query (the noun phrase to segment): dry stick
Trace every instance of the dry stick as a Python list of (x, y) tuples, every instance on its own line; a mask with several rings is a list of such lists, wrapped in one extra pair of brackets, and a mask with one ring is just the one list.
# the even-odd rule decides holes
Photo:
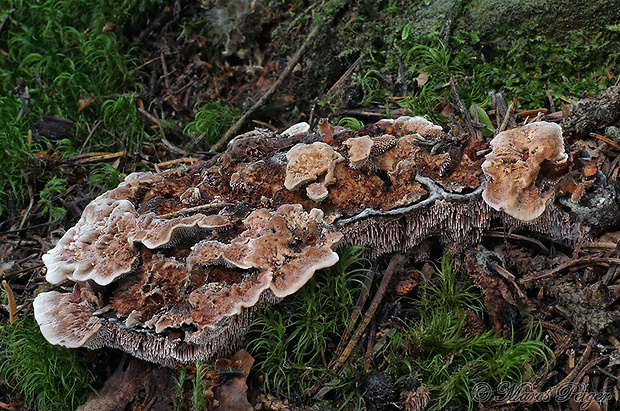
[(620, 355), (620, 343), (617, 338), (616, 338), (613, 336), (609, 336), (608, 338), (609, 340), (616, 349)]
[(487, 237), (502, 238), (508, 238), (520, 240), (532, 243), (539, 247), (544, 254), (549, 254), (549, 249), (540, 241), (536, 239), (521, 235), (512, 233), (507, 233), (495, 231), (488, 230), (482, 234)]
[(28, 186), (28, 191), (30, 199), (29, 205), (24, 213), (19, 226), (18, 228), (21, 229), (23, 228), (29, 215), (34, 203), (34, 197), (33, 190), (31, 186)]
[(582, 356), (571, 372), (559, 383), (555, 386), (544, 392), (542, 392), (538, 395), (534, 396), (540, 401), (545, 401), (549, 399), (554, 397), (561, 388), (562, 390), (565, 385), (570, 383), (578, 374), (587, 360), (591, 352), (594, 341), (594, 338), (591, 338)]
[(102, 124), (103, 120), (98, 120), (93, 127), (92, 130), (89, 131), (89, 134), (82, 145), (79, 151), (80, 156), (83, 152), (85, 148), (85, 147), (91, 138), (94, 134), (94, 133), (101, 124)]
[(328, 91), (325, 95), (328, 95), (341, 84), (345, 79), (349, 77), (362, 60), (363, 57), (360, 55), (356, 60), (339, 79), (334, 84)]
[[(374, 316), (379, 305), (386, 291), (392, 277), (395, 271), (396, 265), (400, 257), (400, 253), (396, 253), (392, 257), (374, 297), (369, 307), (353, 335), (342, 353), (337, 359), (331, 368), (335, 373), (339, 374), (358, 342), (371, 320)], [(317, 394), (315, 398), (322, 399), (333, 388), (325, 385)], [(319, 388), (316, 385), (306, 390), (306, 394), (310, 396)]]
[(238, 133), (241, 128), (256, 111), (260, 107), (266, 102), (283, 83), (291, 73), (305, 51), (318, 33), (321, 25), (317, 24), (313, 29), (297, 52), (293, 56), (278, 79), (269, 89), (244, 115), (225, 133), (223, 137), (214, 144), (210, 149), (211, 152), (215, 152), (221, 149), (232, 137)]
[(102, 153), (104, 154), (99, 153), (87, 156), (80, 159), (69, 159), (75, 161), (79, 164), (83, 164), (90, 163), (105, 161), (119, 158), (120, 157), (125, 157), (127, 154), (126, 150), (114, 153)]
[[(473, 113), (473, 119), (476, 123), (480, 123), (480, 116), (479, 114), (477, 105), (474, 103), (472, 103)], [(483, 135), (481, 129), (476, 128), (475, 130), (475, 134), (478, 140), (480, 141), (484, 141)]]
[(164, 75), (164, 80), (167, 94), (168, 93), (170, 93), (170, 88), (169, 75), (167, 65), (166, 63), (163, 48), (160, 52), (160, 55), (161, 63)]
[(351, 335), (364, 306), (368, 298), (375, 272), (374, 270), (368, 270), (367, 273), (363, 288), (362, 288), (349, 322), (345, 331), (342, 335), (340, 342), (335, 351), (334, 357), (332, 359), (329, 364), (330, 369), (334, 365), (336, 360), (342, 353), (345, 347), (345, 345)]
[(501, 125), (497, 131), (497, 133), (499, 133), (505, 130), (510, 122), (514, 113), (516, 109), (517, 103), (517, 98), (514, 98), (512, 102), (508, 108), (505, 116), (503, 120)]
[(498, 135), (498, 130), (501, 125), (503, 121), (502, 116), (506, 114), (507, 108), (505, 101), (501, 93), (495, 93), (493, 99), (494, 97), (494, 103), (496, 122), (497, 126), (494, 135)]
[(516, 277), (509, 271), (500, 265), (496, 263), (491, 263), (491, 267), (500, 275), (505, 279), (512, 283), (516, 290), (518, 295), (521, 299), (525, 299), (526, 296), (516, 283)]
[(1, 21), (0, 22), (0, 33), (2, 33), (3, 29), (11, 14), (15, 12), (15, 10), (17, 9), (13, 8), (7, 14), (3, 16)]
[(467, 131), (472, 138), (477, 136), (475, 127), (474, 128), (471, 116), (464, 103), (460, 98), (456, 89), (455, 83), (454, 83), (453, 79), (450, 79), (450, 86), (456, 105), (458, 109), (461, 113), (466, 123)]
[(546, 273), (533, 277), (523, 278), (518, 281), (522, 284), (534, 281), (551, 277), (557, 273), (569, 267), (574, 266), (586, 264), (620, 264), (620, 258), (596, 257), (590, 258), (585, 258), (574, 260), (570, 260), (551, 270)]
[(161, 168), (167, 168), (177, 164), (188, 163), (193, 164), (197, 162), (202, 161), (200, 159), (191, 157), (186, 157), (188, 158), (180, 158), (163, 162), (157, 163), (157, 166)]
[(545, 92), (545, 94), (549, 102), (549, 111), (552, 113), (556, 111), (555, 104), (552, 96), (550, 92), (551, 91), (547, 89)]
[(336, 367), (340, 367), (346, 362), (358, 341), (374, 315), (386, 291), (390, 281), (394, 273), (397, 263), (400, 258), (400, 253), (396, 253), (391, 259), (377, 291), (369, 307), (352, 337), (345, 349), (338, 359), (335, 365)]
[(12, 272), (7, 274), (3, 274), (0, 278), (7, 279), (17, 277), (21, 274), (41, 268), (45, 267), (45, 264), (40, 264), (29, 267)]
[(611, 146), (619, 150), (620, 150), (620, 144), (610, 139), (605, 136), (595, 133), (590, 133), (591, 136), (606, 143)]

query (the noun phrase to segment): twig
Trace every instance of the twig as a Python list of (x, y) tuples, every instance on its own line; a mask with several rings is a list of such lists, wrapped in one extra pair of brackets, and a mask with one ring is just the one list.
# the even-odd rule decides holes
[[(480, 116), (479, 114), (477, 105), (474, 103), (472, 103), (473, 113), (473, 121), (477, 123), (480, 123)], [(479, 141), (483, 141), (483, 137), (482, 130), (476, 127), (475, 132), (476, 137)]]
[(620, 150), (620, 144), (610, 139), (605, 136), (595, 133), (590, 133), (591, 136), (596, 138), (597, 139), (602, 141), (615, 148), (618, 150)]
[(489, 230), (484, 232), (483, 235), (488, 237), (501, 238), (509, 238), (529, 242), (538, 246), (543, 253), (549, 254), (549, 249), (540, 241), (534, 238), (517, 234), (512, 233), (508, 233), (493, 231)]
[(608, 338), (609, 340), (616, 349), (617, 350), (619, 355), (620, 355), (620, 343), (616, 337), (610, 335)]
[(496, 135), (500, 133), (506, 129), (511, 121), (511, 119), (513, 123), (514, 121), (512, 118), (516, 109), (517, 102), (517, 98), (515, 97), (512, 102), (508, 108), (503, 120), (500, 126), (496, 131)]
[(166, 92), (170, 94), (170, 88), (169, 75), (167, 65), (166, 63), (163, 48), (160, 53), (160, 58), (163, 71), (164, 75), (164, 80), (166, 88)]
[(44, 227), (50, 225), (57, 224), (57, 221), (50, 221), (48, 222), (34, 225), (26, 227), (15, 229), (0, 232), (0, 236), (2, 236), (10, 234), (14, 234), (31, 229)]
[(85, 147), (94, 133), (101, 124), (102, 124), (103, 120), (101, 120), (101, 119), (97, 121), (93, 127), (92, 130), (89, 131), (89, 134), (82, 145), (79, 151), (79, 154), (82, 154), (84, 150)]
[(24, 273), (44, 267), (45, 267), (45, 264), (40, 264), (18, 270), (1, 276), (4, 279), (9, 279), (17, 276)]
[(371, 368), (371, 360), (372, 354), (376, 339), (376, 318), (373, 316), (370, 323), (370, 330), (368, 336), (366, 351), (366, 357), (365, 372), (368, 373)]
[[(395, 271), (396, 265), (400, 257), (400, 253), (395, 253), (392, 258), (383, 276), (382, 280), (370, 305), (363, 317), (355, 332), (349, 341), (342, 353), (333, 364), (331, 368), (334, 372), (338, 373), (342, 370), (342, 366), (345, 364), (371, 320), (374, 316), (379, 305), (386, 291), (392, 277)], [(329, 386), (325, 386), (317, 393), (316, 398), (321, 399), (333, 388)], [(306, 390), (306, 395), (312, 395), (318, 388), (318, 384)]]
[(1, 21), (0, 22), (0, 34), (1, 34), (3, 30), (5, 25), (9, 18), (11, 14), (15, 12), (15, 10), (17, 9), (13, 8), (7, 14), (3, 16)]
[(553, 269), (543, 274), (537, 276), (524, 278), (520, 279), (518, 283), (522, 284), (547, 278), (551, 277), (557, 273), (569, 267), (574, 266), (588, 264), (620, 264), (620, 258), (594, 257), (589, 258), (584, 258), (573, 260), (568, 261)]
[(368, 298), (373, 279), (376, 271), (371, 269), (367, 271), (367, 272), (363, 287), (360, 292), (355, 308), (351, 314), (350, 320), (341, 338), (340, 342), (335, 351), (334, 356), (330, 362), (329, 367), (331, 367), (335, 364), (335, 360), (341, 355), (349, 338), (354, 329), (356, 323)]
[(544, 392), (541, 392), (540, 395), (534, 397), (539, 401), (545, 401), (555, 396), (559, 390), (563, 388), (567, 384), (571, 382), (577, 376), (583, 365), (587, 360), (589, 356), (594, 342), (594, 338), (591, 338), (582, 356), (578, 362), (575, 367), (562, 381), (555, 386)]
[(345, 79), (349, 77), (362, 60), (362, 56), (360, 55), (355, 61), (339, 79), (334, 84), (327, 92), (326, 95), (328, 95), (342, 83)]
[(268, 123), (254, 119), (252, 122), (260, 126), (262, 126), (272, 131), (277, 132), (278, 130), (276, 127)]
[(179, 164), (188, 163), (192, 164), (202, 160), (195, 158), (189, 157), (187, 158), (181, 158), (173, 160), (158, 163), (157, 166), (161, 168), (167, 168), (174, 165)]
[(579, 372), (574, 379), (576, 383), (579, 383), (584, 376), (589, 371), (599, 363), (610, 358), (608, 355), (604, 355), (596, 358), (591, 361), (582, 368)]
[(345, 349), (336, 362), (335, 366), (339, 367), (343, 365), (349, 357), (355, 346), (374, 315), (386, 291), (390, 281), (394, 273), (397, 263), (400, 258), (400, 253), (397, 253), (392, 257), (376, 293), (369, 307), (352, 337)]
[(496, 263), (491, 263), (491, 267), (499, 274), (505, 279), (512, 283), (516, 290), (518, 295), (521, 299), (525, 299), (526, 297), (525, 295), (519, 287), (516, 282), (516, 277), (509, 271), (500, 265)]
[(552, 113), (556, 111), (555, 104), (552, 96), (550, 92), (551, 91), (547, 89), (545, 92), (545, 95), (549, 103), (549, 111)]
[(24, 227), (26, 221), (30, 211), (32, 209), (34, 202), (34, 197), (33, 190), (31, 186), (28, 186), (28, 191), (30, 199), (29, 205), (28, 206), (23, 215), (22, 219), (18, 228), (21, 229)]
[(221, 149), (232, 137), (238, 133), (241, 128), (257, 110), (267, 102), (267, 101), (289, 76), (305, 51), (316, 36), (322, 26), (321, 24), (317, 24), (313, 29), (297, 52), (293, 56), (278, 79), (260, 99), (225, 133), (223, 137), (214, 144), (210, 149), (211, 152), (215, 152)]
[(125, 157), (127, 154), (126, 150), (114, 153), (92, 153), (88, 155), (80, 155), (83, 157), (79, 159), (76, 158), (80, 156), (73, 157), (67, 160), (75, 161), (79, 164), (82, 164), (98, 162), (114, 159), (121, 157)]
[[(18, 411), (22, 408), (17, 408), (10, 405), (11, 404), (5, 404), (7, 403), (0, 402), (0, 408), (1, 408), (7, 411)], [(22, 404), (17, 404), (20, 405)]]
[(40, 141), (40, 137), (37, 129), (35, 124), (32, 119), (29, 108), (29, 103), (30, 97), (29, 88), (26, 86), (23, 94), (18, 94), (13, 96), (20, 99), (22, 103), (22, 108), (18, 117), (19, 118), (22, 112), (25, 113), (28, 119), (30, 128), (37, 141)]
[(456, 89), (456, 86), (453, 80), (454, 79), (450, 79), (450, 86), (457, 108), (461, 113), (465, 122), (468, 134), (473, 138), (477, 136), (475, 127), (473, 125), (472, 119), (470, 114), (465, 105), (465, 104), (460, 98)]

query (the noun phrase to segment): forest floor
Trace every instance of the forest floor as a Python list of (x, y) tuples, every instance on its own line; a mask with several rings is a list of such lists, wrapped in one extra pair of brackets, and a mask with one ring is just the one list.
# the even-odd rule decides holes
[[(151, 0), (127, 1), (122, 12), (103, 2), (18, 1), (0, 8), (0, 107), (0, 271), (4, 291), (1, 309), (0, 409), (109, 409), (243, 409), (358, 409), (617, 410), (620, 402), (620, 226), (603, 223), (579, 240), (559, 239), (528, 232), (504, 232), (500, 226), (485, 233), (482, 245), (503, 259), (491, 278), (474, 262), (477, 254), (462, 245), (456, 255), (431, 242), (424, 260), (404, 255), (384, 297), (377, 288), (391, 256), (364, 263), (361, 257), (332, 275), (343, 280), (339, 286), (322, 272), (311, 285), (354, 289), (370, 267), (378, 273), (366, 296), (384, 298), (378, 310), (367, 313), (370, 324), (339, 375), (328, 365), (338, 346), (349, 341), (344, 332), (359, 295), (345, 312), (346, 299), (295, 321), (295, 313), (306, 309), (301, 299), (291, 297), (258, 317), (244, 351), (217, 363), (161, 367), (112, 350), (67, 350), (46, 343), (32, 315), (32, 300), (37, 293), (57, 287), (46, 282), (42, 257), (77, 220), (88, 203), (135, 171), (160, 171), (206, 161), (224, 149), (230, 138), (257, 127), (279, 132), (303, 121), (316, 131), (320, 120), (352, 129), (402, 115), (421, 115), (449, 130), (474, 122), (487, 143), (496, 131), (536, 118), (564, 125), (569, 149), (587, 154), (614, 192), (620, 169), (620, 98), (618, 70), (620, 39), (618, 27), (580, 28), (554, 41), (541, 35), (523, 37), (528, 28), (505, 28), (512, 41), (492, 43), (449, 23), (422, 38), (412, 34), (400, 1), (383, 1), (379, 10), (362, 1), (239, 1), (230, 3)], [(320, 341), (301, 357), (293, 354), (304, 343), (290, 334), (297, 327), (320, 336)], [(569, 130), (568, 121), (577, 102), (597, 95), (602, 90), (608, 90), (587, 104)], [(309, 290), (304, 297), (318, 304), (324, 296)], [(268, 327), (280, 325), (285, 332), (274, 335)], [(278, 362), (265, 349), (283, 352)], [(334, 324), (324, 319), (339, 316), (345, 320)]]

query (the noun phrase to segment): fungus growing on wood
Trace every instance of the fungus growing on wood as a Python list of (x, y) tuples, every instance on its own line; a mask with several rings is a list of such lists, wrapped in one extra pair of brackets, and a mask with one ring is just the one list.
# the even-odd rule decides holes
[[(87, 207), (81, 219), (44, 258), (48, 268), (48, 282), (57, 283), (67, 279), (75, 282), (74, 293), (48, 292), (36, 296), (34, 307), (43, 335), (52, 343), (72, 347), (99, 348), (105, 346), (120, 348), (140, 358), (167, 364), (205, 359), (235, 346), (250, 317), (250, 309), (261, 301), (275, 301), (298, 290), (319, 269), (335, 264), (339, 257), (332, 249), (342, 236), (337, 232), (331, 232), (325, 227), (322, 210), (304, 211), (302, 205), (282, 205), (275, 210), (259, 209), (232, 223), (230, 217), (218, 213), (209, 215), (175, 212), (158, 215), (152, 211), (140, 214), (129, 200), (111, 200), (107, 194), (98, 198)], [(92, 291), (91, 282), (100, 286), (116, 285)], [(179, 231), (181, 240), (173, 240)]]
[(557, 124), (545, 122), (537, 122), (499, 133), (490, 143), (493, 152), (486, 155), (482, 168), (486, 178), (482, 195), (485, 202), (496, 210), (502, 211), (519, 220), (528, 221), (534, 220), (544, 212), (546, 204), (553, 196), (555, 192), (552, 185), (555, 181), (553, 176), (548, 176), (542, 171), (543, 162), (552, 167), (564, 164), (569, 156), (565, 153), (561, 127)]
[[(299, 290), (318, 269), (335, 264), (338, 258), (333, 249), (353, 245), (367, 246), (369, 256), (423, 249), (429, 238), (448, 244), (478, 244), (484, 231), (497, 221), (509, 228), (524, 228), (559, 238), (577, 238), (583, 228), (562, 208), (551, 204), (536, 222), (521, 221), (491, 208), (481, 197), (482, 158), (456, 155), (454, 172), (440, 173), (445, 154), (435, 154), (429, 147), (417, 144), (421, 137), (446, 138), (441, 128), (421, 118), (405, 117), (338, 134), (330, 146), (317, 140), (321, 138), (304, 127), (281, 136), (265, 131), (250, 132), (235, 138), (224, 153), (181, 170), (132, 174), (116, 189), (101, 196), (87, 206), (79, 222), (44, 257), (48, 282), (64, 285), (57, 290), (38, 295), (34, 302), (35, 314), (44, 336), (53, 343), (74, 347), (116, 347), (143, 359), (168, 365), (230, 354), (241, 342), (256, 304), (276, 301)], [(578, 163), (572, 162), (557, 168), (564, 160), (561, 137), (530, 137), (530, 130), (538, 128), (553, 136), (555, 125), (533, 124), (512, 132), (522, 136), (527, 148), (519, 149), (511, 139), (501, 145), (494, 139), (494, 149), (485, 168), (508, 161), (515, 169), (486, 182), (487, 197), (494, 198), (493, 184), (509, 181), (511, 177), (531, 182), (522, 184), (513, 203), (535, 188), (547, 196), (554, 178)], [(369, 167), (358, 167), (342, 160), (346, 157), (354, 161), (369, 161)], [(583, 201), (598, 198), (584, 185)], [(535, 174), (522, 174), (521, 168), (534, 164)], [(617, 210), (617, 202), (611, 196), (607, 204)], [(583, 218), (587, 225), (594, 219)]]
[(286, 155), (288, 162), (286, 169), (286, 177), (284, 185), (288, 190), (293, 190), (304, 184), (315, 181), (320, 176), (325, 175), (322, 181), (311, 184), (306, 190), (308, 197), (317, 202), (323, 200), (327, 195), (327, 186), (335, 182), (335, 175), (334, 171), (337, 163), (343, 160), (343, 157), (328, 144), (321, 142), (315, 142), (312, 144), (305, 144), (301, 143), (296, 145), (288, 151)]
[(127, 200), (112, 200), (104, 195), (91, 202), (85, 209), (81, 218), (76, 226), (67, 231), (55, 248), (43, 256), (43, 260), (47, 267), (47, 280), (52, 283), (58, 283), (66, 279), (77, 281), (86, 281), (91, 280), (100, 285), (107, 285), (131, 270), (139, 254), (135, 244), (139, 243), (151, 249), (173, 245), (189, 232), (224, 228), (229, 224), (224, 217), (216, 215), (208, 216), (201, 214), (163, 218), (152, 213), (139, 215), (131, 202)]

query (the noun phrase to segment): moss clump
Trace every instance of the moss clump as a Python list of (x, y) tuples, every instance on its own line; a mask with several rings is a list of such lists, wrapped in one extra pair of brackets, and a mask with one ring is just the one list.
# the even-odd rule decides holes
[(86, 366), (79, 351), (52, 345), (47, 342), (40, 332), (37, 323), (32, 318), (28, 318), (3, 325), (0, 331), (0, 346), (2, 350), (0, 373), (12, 389), (11, 395), (14, 400), (24, 399), (27, 408), (40, 409), (73, 410), (86, 401), (88, 394), (93, 391), (91, 384), (94, 380), (94, 375)]
[[(48, 169), (47, 150), (62, 151), (65, 157), (75, 154), (81, 149), (89, 151), (131, 150), (149, 135), (144, 121), (138, 113), (136, 101), (130, 96), (138, 89), (141, 77), (134, 57), (130, 53), (133, 46), (124, 33), (131, 27), (139, 27), (146, 24), (151, 16), (164, 6), (166, 0), (127, 0), (119, 4), (102, 0), (89, 1), (83, 0), (17, 0), (5, 5), (0, 14), (8, 16), (0, 36), (0, 104), (2, 108), (0, 118), (0, 162), (0, 217), (6, 213), (8, 199), (12, 197), (18, 210), (24, 206), (28, 197), (27, 186), (31, 186), (36, 194), (58, 171)], [(73, 121), (76, 126), (63, 137), (62, 144), (55, 136), (38, 136), (28, 117), (35, 123), (42, 120), (43, 115), (53, 115)], [(28, 106), (27, 114), (23, 109), (23, 100)]]

